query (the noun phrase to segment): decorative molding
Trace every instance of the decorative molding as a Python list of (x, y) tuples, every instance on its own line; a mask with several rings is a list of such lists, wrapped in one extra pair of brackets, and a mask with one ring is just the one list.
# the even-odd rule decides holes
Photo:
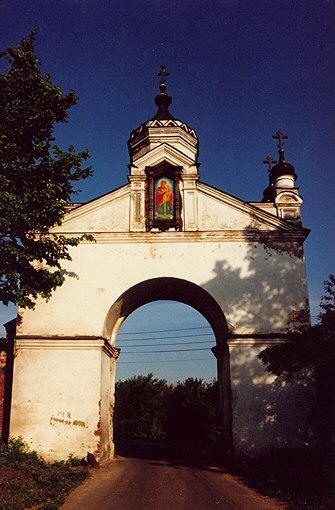
[[(293, 232), (280, 230), (262, 231), (254, 229), (246, 230), (197, 231), (180, 232), (172, 231), (130, 232), (96, 232), (92, 231), (88, 232), (94, 237), (96, 243), (108, 243), (112, 244), (127, 243), (152, 243), (153, 241), (162, 243), (167, 242), (183, 243), (192, 241), (205, 242), (244, 242), (248, 243), (255, 242), (259, 242), (263, 243), (266, 241), (279, 242), (283, 243), (288, 242), (296, 242), (301, 243), (306, 239), (308, 232), (300, 229)], [(84, 232), (61, 232), (66, 237), (81, 236)], [(84, 240), (80, 244), (92, 244)]]
[(60, 336), (43, 336), (21, 335), (17, 335), (15, 339), (15, 351), (28, 349), (29, 350), (101, 350), (106, 353), (110, 357), (115, 359), (119, 356), (120, 350), (113, 346), (104, 338), (91, 336), (92, 337)]
[(239, 334), (229, 333), (227, 336), (227, 342), (230, 347), (245, 347), (278, 345), (282, 344), (285, 340), (287, 336), (287, 333), (261, 333)]

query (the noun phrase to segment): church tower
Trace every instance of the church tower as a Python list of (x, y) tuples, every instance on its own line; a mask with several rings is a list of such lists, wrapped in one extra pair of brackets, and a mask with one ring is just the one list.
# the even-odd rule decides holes
[(198, 229), (195, 197), (196, 183), (199, 179), (198, 168), (198, 139), (195, 131), (183, 122), (175, 118), (168, 109), (173, 99), (166, 93), (166, 78), (169, 74), (163, 65), (158, 75), (160, 79), (160, 92), (155, 98), (157, 113), (149, 120), (133, 130), (128, 141), (130, 160), (128, 179), (131, 185), (131, 200), (130, 231), (139, 231), (194, 230)]

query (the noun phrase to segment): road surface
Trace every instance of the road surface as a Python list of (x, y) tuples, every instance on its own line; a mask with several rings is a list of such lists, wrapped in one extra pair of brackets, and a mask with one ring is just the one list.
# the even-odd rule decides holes
[(284, 506), (272, 500), (257, 494), (247, 487), (240, 481), (220, 468), (212, 467), (196, 468), (174, 464), (167, 461), (147, 460), (121, 457), (107, 463), (94, 472), (93, 476), (73, 492), (66, 501), (60, 510), (215, 510), (283, 510)]

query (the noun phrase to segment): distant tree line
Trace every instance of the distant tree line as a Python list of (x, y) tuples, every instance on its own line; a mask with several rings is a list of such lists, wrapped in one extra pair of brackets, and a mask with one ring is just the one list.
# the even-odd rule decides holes
[(115, 402), (115, 420), (114, 425), (116, 442), (128, 439), (144, 441), (153, 441), (172, 445), (186, 449), (192, 449), (199, 448), (203, 450), (213, 448), (220, 443), (221, 428), (219, 424), (218, 399), (218, 385), (216, 381), (209, 383), (197, 378), (189, 378), (182, 382), (172, 385), (163, 379), (156, 379), (151, 373), (145, 376), (139, 375), (116, 383)]

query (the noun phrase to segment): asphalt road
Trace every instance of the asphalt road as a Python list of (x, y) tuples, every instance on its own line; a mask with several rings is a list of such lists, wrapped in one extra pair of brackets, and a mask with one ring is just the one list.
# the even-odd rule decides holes
[(259, 495), (254, 492), (233, 476), (216, 467), (197, 468), (178, 465), (165, 461), (147, 460), (121, 457), (104, 465), (94, 472), (92, 477), (72, 493), (60, 510), (211, 510), (215, 509), (226, 510), (281, 510), (285, 507), (274, 501)]

